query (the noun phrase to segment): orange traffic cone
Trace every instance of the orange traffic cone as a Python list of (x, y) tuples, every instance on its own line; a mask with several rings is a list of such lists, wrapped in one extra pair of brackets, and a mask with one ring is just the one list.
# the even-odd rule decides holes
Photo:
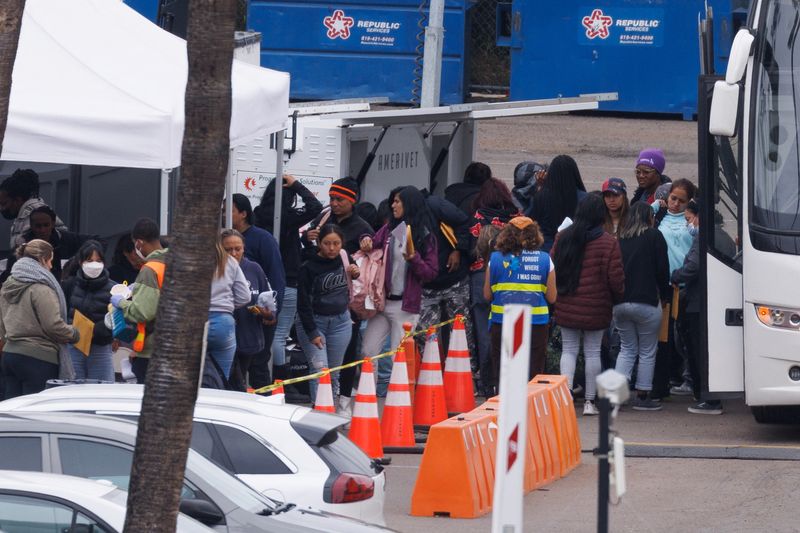
[(416, 382), (419, 368), (418, 353), (416, 342), (413, 336), (409, 335), (413, 327), (411, 323), (407, 322), (402, 325), (405, 332), (404, 338), (401, 345), (405, 350), (406, 365), (408, 373), (408, 381), (411, 404), (413, 407)]
[(475, 408), (474, 388), (471, 369), (469, 353), (463, 315), (457, 315), (452, 329), (449, 348), (444, 371), (444, 386), (447, 411), (451, 413), (461, 413), (470, 411)]
[(414, 425), (430, 426), (448, 418), (442, 376), (437, 335), (435, 329), (429, 328), (428, 335), (420, 368), (420, 373), (418, 378), (414, 409)]
[(376, 394), (373, 365), (370, 359), (366, 358), (363, 363), (348, 436), (358, 446), (371, 458), (383, 458), (383, 450)]
[(405, 349), (401, 346), (396, 353), (381, 421), (381, 428), (382, 442), (384, 446), (399, 447), (415, 447), (415, 437), (413, 427), (413, 416), (410, 399), (410, 394), (406, 364)]
[(281, 404), (285, 403), (285, 394), (284, 389), (282, 384), (282, 380), (275, 380), (274, 383), (281, 385), (275, 389), (271, 390), (270, 398), (276, 402)]
[(323, 376), (319, 379), (315, 401), (314, 410), (329, 413), (335, 413), (335, 409), (333, 399), (331, 380), (330, 374), (327, 368), (323, 368), (321, 372), (324, 372)]

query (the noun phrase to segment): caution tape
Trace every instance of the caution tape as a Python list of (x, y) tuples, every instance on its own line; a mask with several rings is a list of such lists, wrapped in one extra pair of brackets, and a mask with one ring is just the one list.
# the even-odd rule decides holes
[[(394, 355), (399, 350), (399, 346), (393, 350), (357, 360), (343, 365), (303, 376), (288, 379), (250, 391), (251, 393), (258, 394), (269, 392), (283, 386), (321, 378), (323, 376), (330, 373), (354, 367), (363, 364), (366, 359), (373, 361)], [(458, 317), (445, 321), (431, 325), (426, 328), (408, 332), (404, 335), (403, 340), (425, 333), (430, 329), (436, 329), (453, 323), (457, 320), (463, 320), (463, 317), (457, 316)]]

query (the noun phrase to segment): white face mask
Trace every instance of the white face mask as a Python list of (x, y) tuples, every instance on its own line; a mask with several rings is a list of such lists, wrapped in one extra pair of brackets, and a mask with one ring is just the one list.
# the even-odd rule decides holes
[(96, 279), (103, 272), (104, 266), (103, 262), (92, 261), (86, 262), (81, 265), (82, 270), (87, 278), (92, 279)]
[(142, 261), (146, 261), (146, 257), (137, 246), (134, 249), (136, 254)]

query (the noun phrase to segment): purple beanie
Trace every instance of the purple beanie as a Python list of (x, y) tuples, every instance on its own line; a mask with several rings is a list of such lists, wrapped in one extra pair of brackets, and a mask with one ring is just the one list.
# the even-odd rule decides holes
[(636, 165), (644, 165), (655, 169), (659, 174), (663, 174), (665, 166), (665, 159), (662, 149), (648, 148), (640, 152)]

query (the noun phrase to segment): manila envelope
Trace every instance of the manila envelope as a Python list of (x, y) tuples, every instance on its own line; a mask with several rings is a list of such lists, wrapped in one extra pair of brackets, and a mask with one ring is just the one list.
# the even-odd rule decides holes
[(90, 352), (93, 335), (94, 323), (76, 309), (74, 313), (73, 321), (73, 325), (79, 332), (80, 337), (78, 342), (74, 346), (86, 356), (88, 356)]

